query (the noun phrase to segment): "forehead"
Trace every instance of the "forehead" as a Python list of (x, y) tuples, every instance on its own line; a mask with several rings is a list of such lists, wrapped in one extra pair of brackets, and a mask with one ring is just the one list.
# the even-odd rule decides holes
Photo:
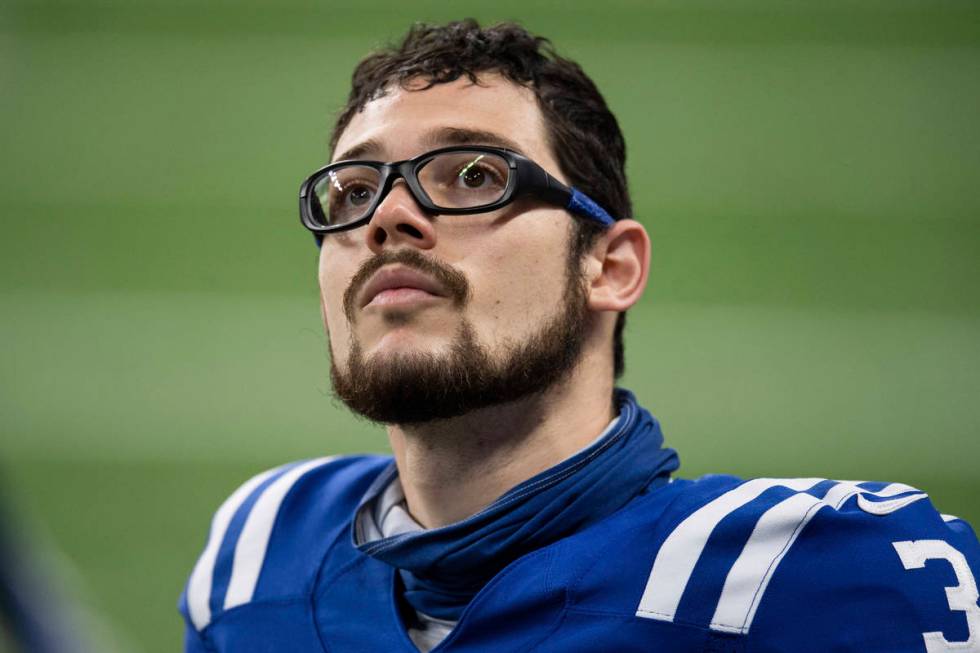
[[(395, 83), (388, 87), (385, 95), (367, 103), (361, 112), (356, 113), (337, 141), (333, 159), (366, 158), (389, 161), (411, 158), (434, 147), (453, 144), (454, 134), (481, 132), (486, 136), (478, 139), (488, 144), (512, 147), (548, 168), (553, 168), (542, 116), (532, 90), (513, 83), (496, 74), (483, 74), (475, 84), (464, 78), (425, 89), (423, 82), (410, 82), (405, 89)], [(495, 134), (499, 142), (492, 142)]]

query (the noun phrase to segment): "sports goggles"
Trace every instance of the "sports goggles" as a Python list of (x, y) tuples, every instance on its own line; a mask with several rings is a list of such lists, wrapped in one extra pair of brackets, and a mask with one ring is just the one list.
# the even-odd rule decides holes
[(473, 214), (491, 211), (506, 205), (520, 197), (535, 198), (606, 226), (613, 224), (614, 220), (604, 209), (583, 193), (560, 182), (531, 160), (511, 150), (486, 146), (456, 146), (433, 150), (410, 160), (388, 163), (373, 161), (350, 160), (334, 163), (317, 170), (303, 182), (300, 191), (300, 214), (303, 225), (319, 237), (323, 234), (353, 229), (369, 222), (375, 211), (399, 178), (403, 179), (418, 205), (428, 212), (439, 214)]

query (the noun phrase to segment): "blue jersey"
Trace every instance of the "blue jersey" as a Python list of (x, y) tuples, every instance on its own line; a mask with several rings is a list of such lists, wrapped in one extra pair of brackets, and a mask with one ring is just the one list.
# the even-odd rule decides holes
[[(822, 653), (844, 651), (895, 653), (980, 652), (980, 611), (976, 579), (980, 573), (980, 545), (967, 523), (936, 511), (924, 493), (906, 485), (816, 479), (739, 479), (728, 476), (710, 476), (695, 480), (673, 480), (642, 493), (601, 521), (516, 559), (491, 579), (468, 604), (453, 631), (434, 651), (468, 653), (491, 651), (713, 653)], [(207, 544), (193, 571), (181, 601), (188, 652), (415, 652), (406, 632), (396, 569), (358, 550), (353, 541), (352, 518), (363, 495), (392, 460), (385, 457), (343, 457), (295, 463), (258, 475), (239, 488), (215, 514)]]

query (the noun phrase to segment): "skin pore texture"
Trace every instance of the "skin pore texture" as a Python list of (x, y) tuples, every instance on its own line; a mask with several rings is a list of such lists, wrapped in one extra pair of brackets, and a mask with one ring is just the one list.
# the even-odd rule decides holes
[[(562, 209), (520, 201), (489, 213), (463, 216), (427, 215), (415, 202), (402, 181), (397, 181), (368, 224), (346, 232), (327, 235), (322, 244), (319, 271), (321, 304), (335, 368), (343, 375), (354, 348), (363, 359), (380, 363), (405, 353), (448, 357), (463, 327), (495, 361), (538, 332), (563, 309), (568, 277), (566, 270), (573, 218)], [(512, 487), (567, 458), (593, 440), (612, 419), (613, 366), (611, 340), (618, 312), (630, 308), (642, 295), (649, 269), (649, 239), (640, 223), (624, 219), (605, 231), (581, 263), (587, 315), (582, 353), (570, 373), (541, 392), (446, 419), (386, 426), (410, 512), (425, 528), (444, 526), (476, 513)], [(548, 143), (542, 117), (533, 92), (488, 72), (475, 85), (465, 78), (423, 90), (421, 83), (404, 88), (394, 86), (355, 115), (337, 142), (335, 160), (354, 158), (390, 161), (409, 159), (434, 148), (461, 143), (493, 145), (516, 149), (565, 182)], [(359, 270), (377, 256), (409, 249), (464, 276), (470, 293), (465, 302), (413, 287), (410, 275), (419, 269), (396, 262), (384, 265), (374, 275), (408, 273), (410, 278), (363, 305), (364, 297), (344, 297)], [(483, 132), (477, 142), (472, 141), (473, 132)], [(370, 278), (359, 284), (369, 289)]]

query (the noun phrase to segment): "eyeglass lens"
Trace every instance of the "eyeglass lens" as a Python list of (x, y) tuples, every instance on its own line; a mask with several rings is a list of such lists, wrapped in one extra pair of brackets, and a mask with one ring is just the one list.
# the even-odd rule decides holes
[[(468, 151), (454, 151), (437, 155), (423, 162), (415, 171), (418, 183), (435, 207), (446, 209), (467, 209), (490, 205), (502, 198), (508, 186), (510, 170), (507, 160), (495, 153)], [(381, 172), (375, 168), (354, 163), (329, 170), (313, 184), (313, 216), (325, 226), (342, 225), (363, 218), (374, 203), (381, 184)]]

